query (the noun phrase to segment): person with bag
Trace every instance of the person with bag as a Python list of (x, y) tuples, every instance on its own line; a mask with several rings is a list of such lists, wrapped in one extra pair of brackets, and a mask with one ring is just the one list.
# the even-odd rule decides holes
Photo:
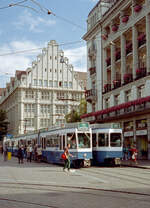
[(64, 166), (63, 171), (67, 172), (68, 170), (70, 173), (70, 157), (73, 157), (73, 155), (69, 153), (70, 144), (67, 144), (67, 147), (64, 149), (64, 153), (62, 154), (62, 158), (64, 158)]
[(134, 163), (135, 161), (135, 164), (139, 164), (137, 162), (137, 154), (138, 152), (135, 146), (134, 145), (131, 149), (131, 159)]

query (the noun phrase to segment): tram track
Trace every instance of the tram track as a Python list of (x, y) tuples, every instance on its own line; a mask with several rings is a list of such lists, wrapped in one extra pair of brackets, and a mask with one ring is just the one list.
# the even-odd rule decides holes
[[(88, 172), (91, 173), (98, 175), (100, 175), (102, 173), (105, 175), (103, 176), (108, 176), (114, 178), (114, 177), (120, 180), (127, 180), (131, 182), (136, 182), (136, 183), (148, 186), (150, 185), (149, 183), (147, 183), (148, 180), (149, 182), (149, 178), (143, 178), (138, 176), (126, 174), (116, 173), (118, 172), (113, 172), (113, 175), (112, 172), (108, 173), (108, 171), (106, 174), (106, 172), (102, 170), (98, 171), (89, 170)], [(135, 178), (142, 180), (146, 180), (146, 181), (146, 183), (139, 181), (140, 180), (135, 180)], [(134, 177), (134, 179), (130, 179), (126, 177), (130, 176), (128, 177)], [(125, 177), (121, 177), (116, 174), (122, 175), (120, 176), (124, 176)], [(82, 170), (80, 171), (84, 172), (86, 171)]]
[[(135, 192), (127, 191), (123, 191), (115, 189), (110, 189), (98, 188), (92, 187), (78, 186), (74, 186), (62, 185), (46, 184), (39, 184), (41, 183), (37, 184), (31, 183), (15, 182), (1, 182), (1, 184), (17, 185), (32, 186), (48, 187), (59, 188), (68, 189), (66, 190), (70, 189), (75, 190), (75, 189), (81, 190), (100, 191), (107, 192), (116, 193), (120, 193), (124, 194), (133, 195), (145, 196), (150, 197), (150, 194), (144, 193)], [(49, 188), (48, 191), (51, 191)], [(41, 188), (40, 190), (42, 190)]]
[(33, 202), (29, 202), (21, 200), (18, 200), (6, 198), (1, 198), (0, 196), (0, 201), (4, 201), (7, 202), (5, 201), (19, 204), (21, 204), (34, 205), (38, 207), (36, 208), (41, 207), (45, 207), (54, 208), (58, 208), (60, 207), (50, 205), (37, 203)]

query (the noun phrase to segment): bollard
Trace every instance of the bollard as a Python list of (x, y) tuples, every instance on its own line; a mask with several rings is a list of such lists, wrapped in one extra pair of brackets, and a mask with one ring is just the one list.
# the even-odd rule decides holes
[(7, 156), (9, 161), (10, 159), (11, 161), (11, 152), (8, 152)]

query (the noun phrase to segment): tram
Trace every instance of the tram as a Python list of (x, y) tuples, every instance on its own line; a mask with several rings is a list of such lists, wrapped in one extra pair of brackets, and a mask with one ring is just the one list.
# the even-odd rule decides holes
[(75, 167), (87, 167), (91, 166), (92, 152), (92, 131), (89, 125), (89, 123), (68, 123), (61, 127), (56, 127), (49, 129), (44, 129), (34, 133), (19, 136), (10, 140), (5, 139), (5, 143), (7, 143), (8, 148), (9, 152), (10, 150), (14, 156), (18, 156), (17, 155), (18, 146), (23, 145), (23, 146), (27, 146), (31, 143), (33, 148), (36, 144), (41, 145), (42, 149), (42, 160), (43, 160), (49, 163), (61, 164), (64, 162), (61, 158), (61, 156), (67, 144), (70, 144), (70, 153), (74, 156), (72, 157), (71, 158), (71, 164)]
[(90, 126), (92, 129), (92, 140), (93, 160), (93, 164), (97, 165), (102, 164), (120, 165), (123, 154), (123, 138), (122, 129), (120, 128), (120, 124), (116, 123), (108, 123), (104, 124), (91, 124)]

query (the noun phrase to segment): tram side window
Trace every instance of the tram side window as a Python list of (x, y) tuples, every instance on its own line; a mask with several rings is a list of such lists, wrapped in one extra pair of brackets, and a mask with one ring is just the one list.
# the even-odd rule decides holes
[(101, 133), (99, 134), (98, 135), (98, 146), (101, 147), (108, 146), (108, 134), (106, 133)]
[(110, 136), (110, 146), (115, 147), (120, 147), (121, 145), (121, 133), (111, 133)]
[(96, 135), (97, 134), (92, 134), (92, 146), (95, 147), (97, 146)]
[(75, 133), (68, 133), (67, 136), (67, 143), (70, 144), (70, 149), (76, 149), (77, 147), (76, 141), (76, 137)]
[(52, 135), (49, 137), (47, 137), (47, 142), (46, 140), (47, 147), (52, 147), (59, 148), (60, 147), (60, 143), (59, 138), (57, 135)]

